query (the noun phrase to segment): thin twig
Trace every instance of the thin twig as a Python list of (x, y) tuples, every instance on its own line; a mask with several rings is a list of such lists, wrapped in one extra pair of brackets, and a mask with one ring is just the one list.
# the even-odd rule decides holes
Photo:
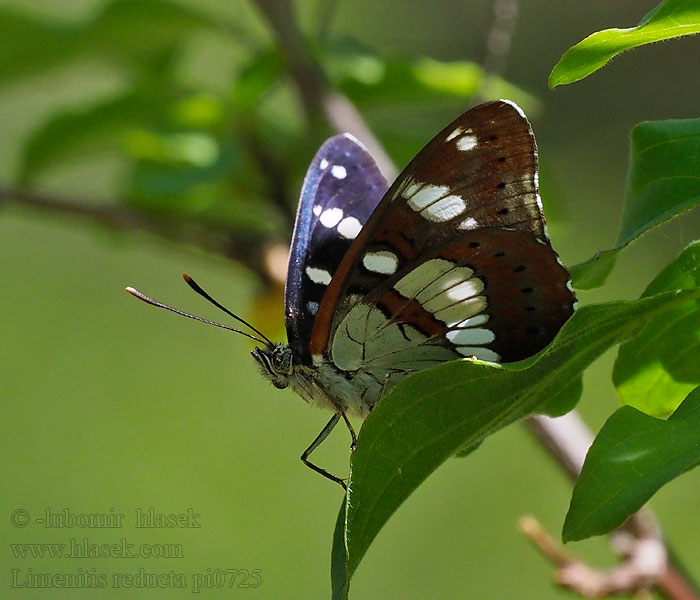
[(329, 122), (338, 132), (346, 132), (350, 133), (363, 143), (376, 162), (381, 172), (388, 181), (393, 181), (398, 174), (398, 170), (384, 148), (371, 131), (357, 109), (347, 97), (341, 94), (333, 92), (324, 96), (323, 107)]
[(537, 416), (527, 419), (526, 423), (538, 440), (550, 453), (557, 461), (573, 482), (577, 479), (581, 471), (588, 450), (593, 441), (593, 435), (591, 431), (576, 411), (572, 411), (560, 417), (552, 418), (544, 416)]
[(4, 186), (0, 186), (0, 204), (11, 204), (79, 218), (115, 230), (132, 232), (141, 231), (157, 235), (163, 238), (192, 245), (234, 260), (246, 266), (265, 280), (279, 282), (273, 271), (265, 268), (266, 254), (268, 248), (273, 247), (269, 240), (263, 240), (245, 230), (233, 231), (229, 228), (214, 230), (179, 219), (166, 219), (161, 215), (150, 217), (140, 212), (122, 207), (118, 201), (98, 204), (79, 199), (59, 197), (54, 195)]
[[(666, 553), (662, 543), (655, 538), (630, 540), (629, 550), (633, 553), (628, 555), (623, 548), (619, 548), (626, 557), (624, 562), (614, 568), (606, 570), (593, 568), (565, 551), (533, 516), (521, 517), (519, 523), (520, 529), (536, 546), (549, 561), (557, 567), (556, 580), (558, 584), (587, 598), (602, 598), (614, 595), (636, 595), (641, 591), (648, 591), (654, 587), (667, 569)], [(675, 598), (693, 598), (685, 596), (675, 596)]]
[(374, 158), (381, 171), (389, 181), (395, 179), (397, 172), (396, 168), (381, 144), (369, 128), (356, 108), (348, 98), (337, 92), (333, 91), (321, 67), (307, 45), (295, 19), (293, 8), (289, 0), (254, 0), (259, 9), (267, 19), (275, 35), (279, 46), (287, 63), (287, 67), (299, 93), (300, 100), (309, 121), (312, 126), (322, 117), (338, 133), (349, 132), (363, 143)]
[(492, 75), (502, 75), (505, 71), (507, 60), (511, 47), (512, 39), (516, 26), (519, 13), (519, 0), (493, 0), (493, 18), (491, 28), (487, 36), (485, 55), (483, 61), (483, 68), (486, 73)]
[(485, 51), (482, 64), (484, 75), (480, 86), (473, 99), (473, 104), (478, 104), (488, 99), (484, 95), (492, 78), (504, 76), (507, 64), (507, 60), (511, 47), (513, 34), (516, 26), (519, 13), (519, 0), (494, 0), (492, 6), (492, 22), (485, 41)]
[[(612, 534), (612, 545), (624, 558), (620, 564), (612, 569), (604, 570), (593, 568), (578, 560), (569, 563), (553, 560), (550, 547), (543, 547), (541, 532), (535, 527), (522, 529), (548, 559), (559, 567), (556, 577), (558, 583), (587, 597), (596, 598), (614, 594), (629, 594), (652, 586), (665, 598), (672, 600), (699, 600), (700, 596), (689, 576), (678, 567), (674, 558), (669, 556), (661, 531), (652, 512), (648, 507), (644, 507), (628, 519), (623, 526)], [(525, 421), (540, 443), (545, 446), (573, 481), (578, 478), (588, 449), (593, 441), (593, 435), (575, 410), (561, 417), (553, 418), (543, 416), (531, 417)]]

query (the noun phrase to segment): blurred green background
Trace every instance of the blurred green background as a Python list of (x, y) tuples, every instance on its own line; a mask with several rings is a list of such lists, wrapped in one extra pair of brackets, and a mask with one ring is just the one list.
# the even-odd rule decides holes
[[(253, 272), (218, 253), (144, 233), (107, 230), (92, 222), (29, 207), (8, 199), (0, 216), (0, 251), (4, 282), (0, 305), (3, 495), (1, 502), (3, 598), (175, 598), (191, 595), (192, 574), (230, 569), (259, 570), (262, 585), (255, 589), (202, 589), (206, 597), (327, 598), (331, 536), (341, 498), (340, 489), (304, 467), (297, 458), (328, 418), (287, 391), (277, 392), (258, 375), (247, 340), (148, 308), (122, 292), (129, 284), (185, 310), (221, 318), (178, 279), (185, 270), (228, 307), (255, 321), (270, 337), (283, 337), (281, 295)], [(156, 24), (165, 4), (122, 1), (127, 12), (91, 36), (74, 34), (112, 4), (94, 0), (0, 1), (0, 173), (0, 184), (110, 206), (114, 198), (152, 218), (174, 217), (179, 239), (189, 219), (217, 238), (221, 223), (242, 234), (282, 242), (289, 231), (284, 211), (270, 207), (266, 172), (246, 159), (245, 135), (256, 136), (287, 171), (287, 189), (298, 190), (303, 170), (326, 131), (318, 126), (309, 135), (292, 86), (283, 79), (258, 104), (254, 90), (276, 71), (270, 28), (253, 5), (239, 0), (181, 0), (182, 14), (166, 32), (137, 12), (149, 6)], [(522, 2), (504, 76), (530, 115), (540, 148), (542, 192), (554, 245), (568, 265), (614, 244), (622, 208), (629, 129), (639, 121), (700, 116), (700, 39), (687, 39), (628, 52), (588, 79), (552, 92), (545, 86), (549, 71), (567, 47), (598, 28), (634, 26), (655, 4), (539, 1)], [(519, 424), (492, 438), (466, 459), (448, 461), (395, 515), (370, 550), (352, 583), (351, 598), (562, 598), (568, 595), (551, 584), (551, 569), (516, 529), (517, 517), (531, 512), (557, 535), (568, 505), (571, 484)], [(334, 3), (300, 1), (296, 6), (301, 27), (323, 41), (325, 62), (401, 166), (441, 127), (469, 106), (468, 94), (421, 94), (421, 90), (361, 87), (378, 64), (407, 66), (423, 59), (481, 62), (493, 2), (355, 1)], [(662, 226), (624, 252), (608, 286), (579, 296), (583, 302), (636, 296), (659, 269), (699, 232), (700, 216), (691, 214)], [(700, 525), (690, 511), (700, 493), (700, 480), (694, 471), (663, 489), (651, 502), (670, 541), (696, 578), (700, 576)], [(65, 542), (86, 537), (96, 543), (181, 544), (181, 558), (16, 558), (9, 544)], [(46, 509), (79, 513), (126, 513), (122, 529), (13, 528), (9, 515), (18, 508), (38, 519)], [(595, 430), (619, 404), (610, 382), (612, 352), (588, 372), (580, 410)], [(107, 588), (97, 591), (11, 589), (11, 569), (19, 569), (19, 582), (29, 573), (76, 573), (81, 569), (107, 574)], [(188, 589), (114, 589), (113, 573), (182, 573), (187, 576)], [(161, 513), (201, 513), (199, 529), (135, 529), (134, 510), (152, 508)], [(314, 456), (336, 473), (346, 472), (349, 440), (339, 431)], [(108, 117), (79, 120), (96, 107), (131, 95), (142, 99), (103, 129)], [(613, 564), (606, 539), (571, 545), (571, 549), (599, 565)], [(23, 29), (24, 19), (49, 25)], [(56, 116), (67, 118), (61, 135)], [(246, 84), (250, 96), (235, 95)]]

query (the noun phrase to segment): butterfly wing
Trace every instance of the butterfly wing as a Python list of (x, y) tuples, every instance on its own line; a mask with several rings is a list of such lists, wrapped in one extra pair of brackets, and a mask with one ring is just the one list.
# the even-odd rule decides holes
[(389, 373), (411, 372), (458, 356), (471, 356), (494, 361), (512, 361), (533, 354), (546, 345), (573, 311), (575, 299), (569, 285), (569, 275), (548, 242), (537, 182), (537, 151), (531, 127), (520, 109), (509, 101), (494, 101), (474, 107), (443, 130), (418, 154), (389, 189), (339, 265), (319, 307), (310, 338), (310, 351), (318, 363), (329, 361), (343, 372), (368, 372), (378, 382)]
[(296, 219), (285, 290), (285, 307), (288, 341), (297, 360), (305, 365), (309, 363), (308, 343), (314, 318), (324, 293), (344, 255), (387, 190), (388, 185), (371, 156), (357, 140), (348, 134), (333, 136), (322, 145), (312, 162), (305, 177)]

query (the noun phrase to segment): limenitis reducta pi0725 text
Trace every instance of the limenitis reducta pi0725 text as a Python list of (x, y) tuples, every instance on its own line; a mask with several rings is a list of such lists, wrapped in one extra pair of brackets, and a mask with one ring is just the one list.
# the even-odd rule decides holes
[(389, 186), (365, 148), (349, 134), (337, 135), (324, 143), (310, 165), (302, 189), (291, 246), (285, 291), (285, 316), (288, 344), (277, 344), (210, 297), (189, 276), (184, 277), (191, 287), (254, 332), (249, 333), (178, 311), (130, 288), (126, 290), (148, 303), (241, 333), (261, 343), (251, 354), (276, 388), (290, 387), (307, 402), (331, 409), (333, 416), (301, 457), (307, 466), (345, 487), (345, 482), (309, 461), (309, 456), (343, 417), (355, 444), (356, 436), (346, 414), (365, 417), (385, 393), (409, 374), (452, 359), (465, 358), (507, 363), (531, 356), (546, 346), (573, 312), (575, 300), (569, 274), (550, 245), (538, 190), (537, 153), (533, 132), (523, 112), (512, 102), (501, 100), (482, 104), (466, 112), (433, 138)]

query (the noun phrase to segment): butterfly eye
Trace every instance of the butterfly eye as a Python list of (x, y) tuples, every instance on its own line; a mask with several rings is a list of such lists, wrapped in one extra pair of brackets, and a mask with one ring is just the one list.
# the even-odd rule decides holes
[(292, 374), (292, 353), (289, 347), (280, 345), (275, 347), (272, 353), (271, 361), (273, 369), (279, 374), (288, 375)]

